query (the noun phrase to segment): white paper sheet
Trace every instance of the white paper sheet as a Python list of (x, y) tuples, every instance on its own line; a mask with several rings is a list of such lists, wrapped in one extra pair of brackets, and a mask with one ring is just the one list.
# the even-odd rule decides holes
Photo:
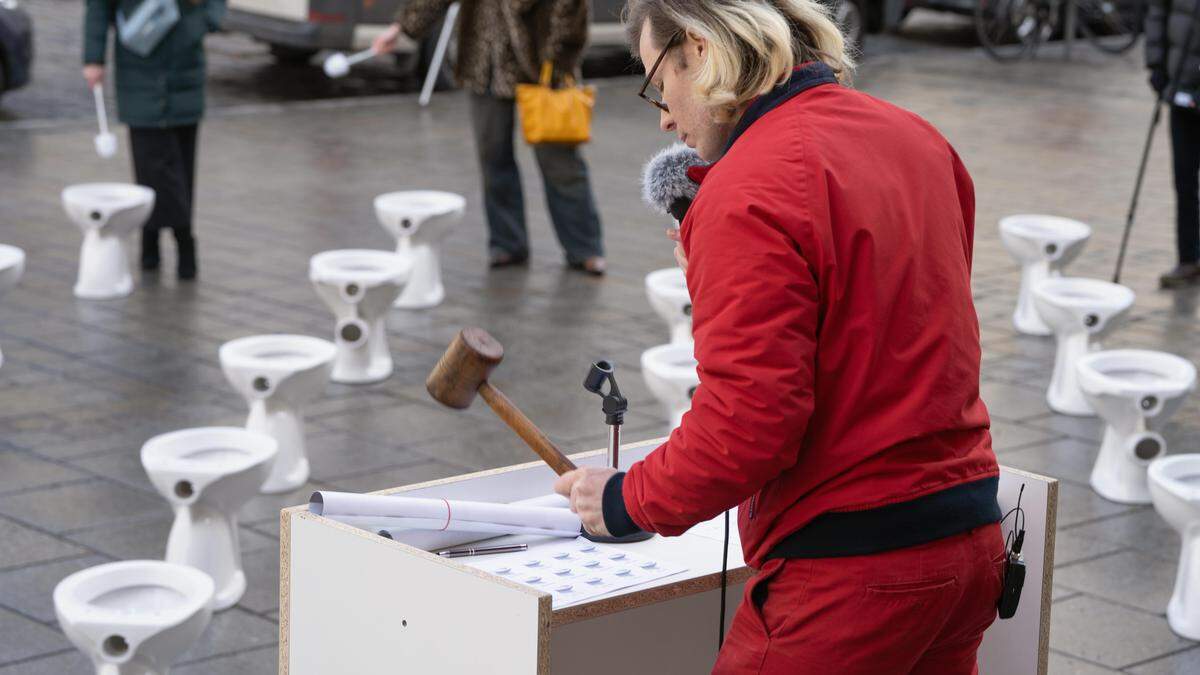
[(555, 540), (530, 544), (527, 551), (514, 553), (466, 557), (455, 560), (550, 594), (554, 608), (565, 607), (622, 589), (642, 584), (686, 571), (686, 567), (661, 561), (630, 552), (620, 547), (599, 545), (580, 537), (574, 540)]
[[(397, 495), (365, 495), (324, 491), (314, 493), (310, 501), (310, 511), (375, 532), (386, 529), (393, 539), (426, 550), (431, 550), (473, 542), (506, 534), (529, 534), (574, 537), (579, 533), (580, 524), (577, 516), (568, 510), (569, 501), (560, 495), (550, 494), (506, 504), (449, 500), (451, 519), (447, 528), (446, 500), (409, 498)], [(512, 514), (529, 514), (519, 507), (533, 507), (538, 517), (532, 527), (521, 524), (505, 527), (505, 523), (488, 523), (461, 520), (463, 512), (476, 516), (481, 512), (505, 512), (499, 520), (514, 521)], [(412, 513), (407, 510), (414, 503), (437, 506), (436, 517), (413, 522), (395, 519), (410, 517), (352, 513), (358, 511), (394, 513)], [(551, 526), (565, 524), (569, 529), (552, 529), (539, 526), (547, 523)], [(464, 510), (463, 504), (473, 505)]]
[[(697, 524), (686, 532), (705, 537), (719, 542), (724, 540), (724, 512), (710, 520)], [(729, 510), (730, 520), (730, 541), (735, 542), (740, 542), (740, 536), (738, 526), (738, 507)]]

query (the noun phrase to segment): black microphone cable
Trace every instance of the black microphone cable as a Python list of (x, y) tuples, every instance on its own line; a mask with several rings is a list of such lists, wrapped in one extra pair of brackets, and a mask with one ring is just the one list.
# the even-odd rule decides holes
[(726, 599), (727, 577), (727, 569), (728, 551), (730, 536), (730, 513), (728, 509), (724, 515), (724, 542), (722, 552), (722, 562), (721, 577), (719, 631), (718, 652), (723, 644), (725, 632)]

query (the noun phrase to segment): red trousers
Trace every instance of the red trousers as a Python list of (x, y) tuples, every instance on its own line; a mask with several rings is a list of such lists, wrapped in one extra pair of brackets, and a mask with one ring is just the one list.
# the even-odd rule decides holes
[(746, 584), (744, 597), (712, 672), (716, 675), (898, 674), (969, 675), (977, 674), (976, 652), (985, 630), (995, 620), (1003, 573), (1004, 545), (999, 525), (991, 525), (926, 544), (868, 556), (816, 559), (771, 560)]

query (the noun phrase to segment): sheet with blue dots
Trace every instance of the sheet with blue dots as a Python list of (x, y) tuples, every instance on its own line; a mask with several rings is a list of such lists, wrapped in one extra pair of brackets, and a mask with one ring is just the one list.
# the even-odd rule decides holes
[(626, 588), (639, 585), (686, 571), (686, 567), (657, 560), (628, 551), (621, 547), (598, 545), (581, 537), (573, 540), (552, 540), (545, 543), (531, 544), (527, 551), (460, 559), (467, 564), (509, 580), (551, 594), (553, 607), (558, 609)]

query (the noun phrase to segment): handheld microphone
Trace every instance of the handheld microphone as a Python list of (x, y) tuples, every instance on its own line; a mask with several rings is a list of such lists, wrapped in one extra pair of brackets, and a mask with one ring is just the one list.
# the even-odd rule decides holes
[(706, 164), (695, 151), (681, 143), (676, 143), (660, 151), (647, 162), (642, 173), (642, 193), (644, 202), (659, 213), (671, 216), (681, 222), (697, 192), (699, 185), (691, 180), (687, 174), (687, 168)]

